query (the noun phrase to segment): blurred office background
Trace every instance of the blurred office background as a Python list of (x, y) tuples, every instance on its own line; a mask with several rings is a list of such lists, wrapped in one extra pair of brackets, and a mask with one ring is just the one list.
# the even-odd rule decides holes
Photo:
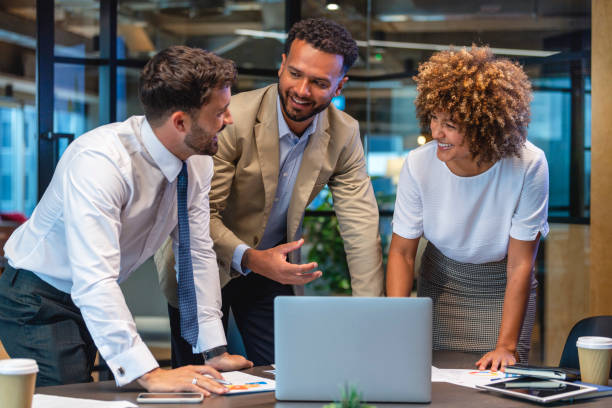
[[(299, 18), (324, 16), (344, 24), (358, 41), (360, 55), (342, 95), (333, 103), (359, 120), (369, 171), (379, 203), (381, 232), (385, 254), (389, 245), (397, 179), (404, 156), (426, 140), (415, 118), (414, 100), (416, 91), (412, 78), (419, 64), (444, 46), (490, 45), (497, 53), (520, 61), (533, 82), (534, 94), (528, 139), (546, 152), (550, 170), (550, 234), (540, 245), (536, 271), (540, 283), (537, 324), (533, 337), (532, 362), (557, 363), (568, 331), (574, 322), (589, 313), (591, 194), (591, 0), (337, 0), (245, 0), (0, 0), (0, 212), (21, 212), (29, 217), (50, 179), (55, 163), (70, 139), (102, 124), (141, 114), (137, 93), (138, 73), (149, 57), (169, 45), (180, 44), (204, 48), (235, 61), (240, 71), (235, 93), (275, 83), (286, 31)], [(304, 222), (308, 245), (302, 256), (318, 260), (326, 278), (309, 286), (309, 293), (350, 294), (350, 284), (329, 192), (323, 191), (313, 203)], [(164, 300), (160, 296), (151, 262), (124, 284), (133, 313), (143, 318), (142, 329), (151, 331), (152, 342), (163, 348), (166, 337), (154, 337), (165, 314)]]

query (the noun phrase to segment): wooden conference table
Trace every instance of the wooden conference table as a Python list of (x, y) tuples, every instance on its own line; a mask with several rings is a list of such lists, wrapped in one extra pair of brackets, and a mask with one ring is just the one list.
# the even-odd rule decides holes
[[(432, 402), (428, 404), (401, 404), (375, 403), (371, 404), (380, 408), (407, 407), (490, 407), (494, 408), (511, 407), (544, 406), (538, 404), (447, 383), (435, 382), (432, 385)], [(273, 392), (256, 394), (229, 396), (214, 396), (206, 399), (200, 404), (140, 404), (141, 407), (158, 408), (199, 407), (203, 406), (207, 408), (240, 408), (244, 407), (265, 408), (319, 408), (326, 404), (319, 402), (294, 402), (276, 401)], [(118, 390), (113, 380), (100, 382), (36, 388), (36, 393), (101, 400), (125, 400), (136, 403), (137, 394), (143, 391), (135, 382)], [(474, 368), (474, 362), (480, 357), (474, 354), (442, 351), (436, 351), (433, 355), (433, 365), (439, 368)], [(606, 397), (597, 399), (586, 400), (570, 405), (590, 408), (609, 407), (612, 402), (612, 397)], [(248, 373), (264, 377), (273, 378), (270, 374), (262, 371), (272, 369), (268, 367), (257, 367), (244, 371)], [(564, 406), (571, 404), (566, 403), (546, 404), (545, 406)]]

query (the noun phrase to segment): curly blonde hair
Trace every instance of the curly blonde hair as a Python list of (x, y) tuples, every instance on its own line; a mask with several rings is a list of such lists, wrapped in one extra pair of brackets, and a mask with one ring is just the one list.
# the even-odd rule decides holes
[(465, 135), (472, 156), (480, 164), (484, 162), (494, 162), (502, 158), (514, 155), (518, 157), (520, 151), (526, 140), (527, 128), (530, 118), (531, 85), (522, 68), (516, 63), (504, 58), (496, 58), (488, 47), (477, 47), (473, 45), (471, 49), (451, 50), (434, 53), (428, 61), (421, 64), (414, 79), (417, 85), (416, 110), (421, 127), (429, 131), (431, 115), (435, 112), (447, 112)]

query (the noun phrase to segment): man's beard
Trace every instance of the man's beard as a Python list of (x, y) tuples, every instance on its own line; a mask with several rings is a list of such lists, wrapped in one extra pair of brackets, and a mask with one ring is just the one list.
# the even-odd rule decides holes
[(282, 110), (289, 119), (295, 122), (302, 122), (307, 120), (311, 118), (324, 110), (328, 107), (331, 102), (331, 99), (328, 101), (320, 105), (315, 105), (310, 112), (304, 113), (302, 117), (295, 114), (290, 113), (287, 108), (287, 98), (285, 98), (285, 93), (281, 90), (279, 93), (279, 98), (280, 96)]
[(223, 125), (216, 134), (211, 134), (198, 125), (196, 121), (193, 121), (190, 132), (185, 137), (185, 144), (199, 155), (212, 155), (216, 154), (218, 147), (217, 142), (214, 137), (226, 127)]

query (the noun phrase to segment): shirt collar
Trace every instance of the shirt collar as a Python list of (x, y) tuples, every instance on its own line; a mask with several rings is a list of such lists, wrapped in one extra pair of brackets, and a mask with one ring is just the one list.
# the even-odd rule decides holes
[[(280, 95), (277, 98), (277, 115), (278, 119), (279, 139), (282, 139), (285, 135), (290, 135), (297, 138), (297, 136), (290, 129), (283, 115), (281, 106)], [(306, 129), (300, 138), (302, 140), (307, 140), (308, 138), (316, 129), (319, 116), (319, 114), (316, 114), (313, 121), (311, 123)]]
[(178, 175), (182, 167), (182, 161), (173, 154), (161, 143), (148, 122), (145, 117), (142, 123), (141, 128), (141, 132), (143, 143), (145, 147), (155, 162), (169, 182), (173, 182)]

